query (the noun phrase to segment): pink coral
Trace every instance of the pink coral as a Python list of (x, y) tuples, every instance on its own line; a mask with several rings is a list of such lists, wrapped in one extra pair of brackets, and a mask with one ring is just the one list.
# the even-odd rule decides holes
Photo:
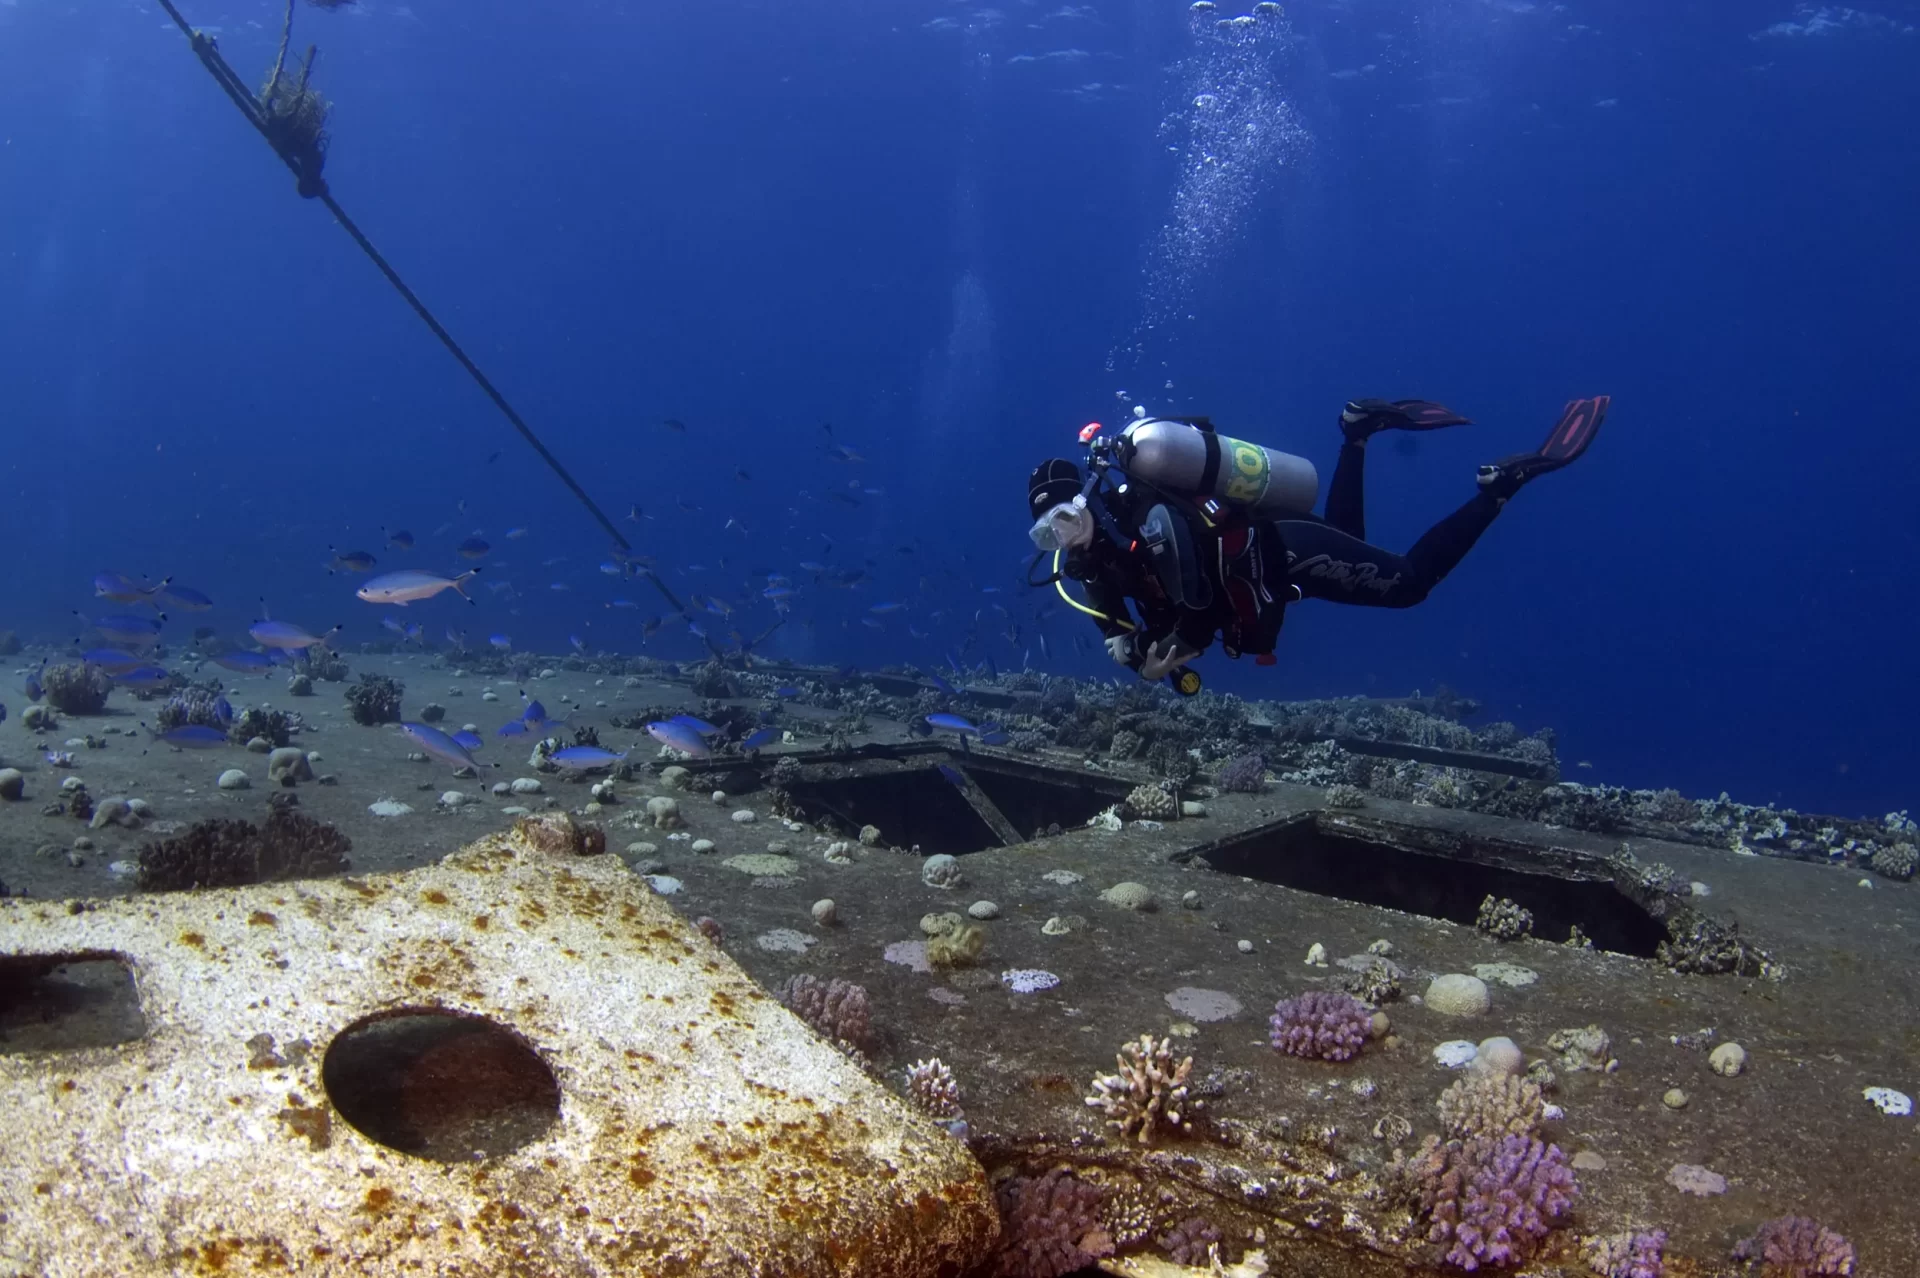
[(1736, 1259), (1760, 1262), (1764, 1278), (1844, 1278), (1853, 1274), (1856, 1258), (1853, 1246), (1846, 1238), (1807, 1217), (1785, 1216), (1764, 1223), (1753, 1237), (1740, 1244), (1733, 1253)]
[(1578, 1189), (1560, 1148), (1526, 1137), (1510, 1136), (1498, 1141), (1428, 1142), (1412, 1164), (1421, 1201), (1429, 1219), (1431, 1241), (1450, 1244), (1445, 1260), (1463, 1270), (1476, 1270), (1483, 1264), (1503, 1267), (1523, 1262), (1571, 1206)]
[(1272, 1046), (1280, 1052), (1300, 1057), (1333, 1061), (1345, 1061), (1359, 1054), (1371, 1031), (1371, 1014), (1358, 1000), (1343, 992), (1313, 991), (1279, 1002), (1270, 1020)]
[(1099, 1210), (1105, 1192), (1100, 1187), (1081, 1180), (1064, 1168), (1055, 1168), (1038, 1177), (1013, 1177), (1001, 1185), (997, 1195), (1003, 1223), (1002, 1240), (993, 1265), (996, 1278), (1058, 1278), (1090, 1265), (1113, 1252), (1114, 1242), (1100, 1221)]

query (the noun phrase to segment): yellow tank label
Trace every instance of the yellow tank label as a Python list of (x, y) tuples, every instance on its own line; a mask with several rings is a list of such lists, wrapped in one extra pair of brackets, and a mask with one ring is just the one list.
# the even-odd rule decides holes
[(1257, 504), (1264, 496), (1271, 479), (1270, 464), (1265, 450), (1255, 445), (1221, 436), (1218, 441), (1231, 460), (1231, 472), (1226, 478), (1226, 485), (1221, 495), (1227, 501), (1248, 505)]

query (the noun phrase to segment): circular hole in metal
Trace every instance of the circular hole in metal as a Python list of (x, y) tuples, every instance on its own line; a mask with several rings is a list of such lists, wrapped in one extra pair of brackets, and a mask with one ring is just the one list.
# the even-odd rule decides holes
[(433, 1009), (403, 1009), (360, 1020), (337, 1035), (327, 1049), (322, 1066), (322, 1084), (339, 1116), (369, 1139), (409, 1155), (445, 1162), (466, 1162), (507, 1154), (540, 1138), (559, 1117), (560, 1088), (550, 1068), (520, 1036), (491, 1020)]

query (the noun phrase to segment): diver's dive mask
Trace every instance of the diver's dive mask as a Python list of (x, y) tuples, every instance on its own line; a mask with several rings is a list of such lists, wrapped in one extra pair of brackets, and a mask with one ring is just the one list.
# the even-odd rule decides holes
[(1030, 539), (1040, 552), (1055, 552), (1084, 547), (1092, 541), (1095, 529), (1094, 517), (1087, 507), (1086, 497), (1082, 495), (1052, 507), (1033, 524), (1029, 532)]

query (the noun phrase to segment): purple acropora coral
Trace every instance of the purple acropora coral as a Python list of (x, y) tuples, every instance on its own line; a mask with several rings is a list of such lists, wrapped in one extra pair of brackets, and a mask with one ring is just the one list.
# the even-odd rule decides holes
[(1855, 1249), (1847, 1239), (1810, 1218), (1790, 1215), (1768, 1221), (1750, 1238), (1737, 1246), (1733, 1254), (1735, 1259), (1760, 1262), (1768, 1278), (1844, 1278), (1853, 1274), (1856, 1261)]
[(1447, 1262), (1470, 1272), (1484, 1264), (1503, 1267), (1522, 1262), (1571, 1205), (1578, 1188), (1561, 1148), (1528, 1137), (1510, 1136), (1496, 1142), (1475, 1141), (1449, 1144), (1425, 1162), (1426, 1179), (1421, 1188), (1431, 1223), (1429, 1238), (1436, 1242), (1451, 1242)]
[(1371, 1013), (1355, 998), (1343, 992), (1312, 991), (1278, 1003), (1270, 1020), (1272, 1046), (1281, 1053), (1312, 1059), (1344, 1061), (1358, 1055), (1371, 1032)]
[(1664, 1278), (1664, 1249), (1667, 1239), (1666, 1231), (1654, 1231), (1650, 1233), (1633, 1234), (1625, 1266), (1617, 1278)]
[(1664, 1278), (1664, 1249), (1667, 1239), (1666, 1232), (1657, 1230), (1649, 1232), (1626, 1232), (1590, 1242), (1588, 1256), (1590, 1269), (1606, 1278)]
[(1236, 757), (1220, 767), (1216, 775), (1216, 787), (1224, 792), (1258, 793), (1263, 791), (1265, 780), (1265, 759), (1259, 752), (1253, 752)]
[(1113, 1252), (1115, 1244), (1099, 1218), (1105, 1189), (1080, 1179), (1064, 1168), (1055, 1168), (1037, 1177), (1015, 1176), (1003, 1183), (996, 1192), (1003, 1226), (993, 1271), (997, 1278), (1057, 1278), (1086, 1267)]

